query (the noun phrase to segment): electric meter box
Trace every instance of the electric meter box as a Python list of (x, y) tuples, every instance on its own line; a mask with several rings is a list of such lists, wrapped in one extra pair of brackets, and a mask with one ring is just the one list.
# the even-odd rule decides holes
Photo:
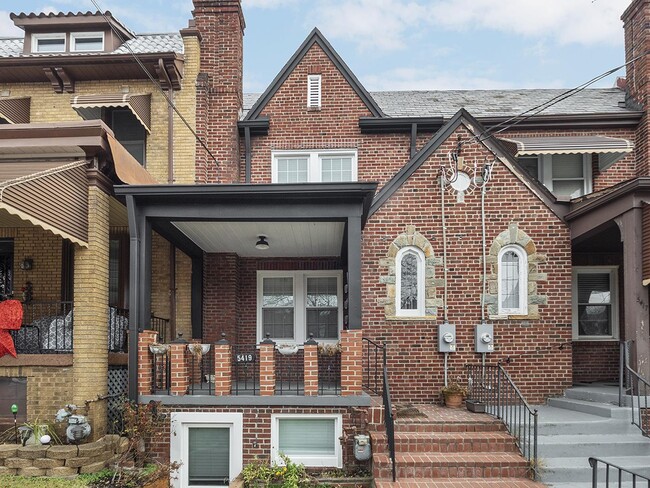
[(494, 352), (494, 333), (493, 324), (482, 324), (476, 325), (475, 330), (475, 349), (477, 353), (489, 353)]
[(438, 332), (438, 350), (445, 353), (450, 352), (456, 352), (456, 326), (448, 323), (444, 323), (439, 325)]

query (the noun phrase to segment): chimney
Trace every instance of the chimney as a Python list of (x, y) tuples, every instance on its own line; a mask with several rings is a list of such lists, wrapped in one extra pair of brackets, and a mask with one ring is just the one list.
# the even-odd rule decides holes
[(629, 108), (645, 111), (645, 113), (636, 131), (636, 170), (637, 176), (650, 176), (650, 130), (648, 116), (648, 107), (650, 91), (649, 77), (650, 67), (650, 56), (648, 52), (650, 45), (650, 0), (633, 0), (621, 17), (624, 24), (626, 66), (626, 103)]
[(200, 72), (197, 81), (197, 133), (204, 140), (212, 156), (197, 142), (196, 183), (233, 183), (240, 182), (240, 167), (239, 138), (237, 125), (243, 105), (243, 37), (245, 26), (240, 0), (193, 0), (194, 8), (193, 14), (196, 28), (201, 36)]

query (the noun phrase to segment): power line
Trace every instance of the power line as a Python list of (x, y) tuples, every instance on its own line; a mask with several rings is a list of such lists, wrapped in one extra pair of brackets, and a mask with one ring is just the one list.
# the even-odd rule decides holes
[(161, 85), (151, 74), (146, 68), (142, 62), (135, 53), (122, 36), (120, 32), (115, 28), (98, 4), (96, 0), (91, 0), (92, 3), (107, 23), (113, 32), (118, 38), (123, 46), (127, 49), (137, 63), (165, 99), (167, 103), (179, 117), (184, 124), (190, 131), (195, 138), (202, 146), (217, 165), (219, 164), (217, 160), (205, 143), (187, 121), (177, 108), (171, 98), (166, 94)]

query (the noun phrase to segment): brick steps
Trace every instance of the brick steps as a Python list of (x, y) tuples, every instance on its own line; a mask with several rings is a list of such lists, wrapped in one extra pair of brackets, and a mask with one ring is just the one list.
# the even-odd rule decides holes
[[(488, 432), (396, 432), (395, 437), (396, 451), (404, 453), (419, 453), (423, 452), (436, 453), (471, 452), (506, 452), (515, 453), (519, 451), (508, 432), (490, 431)], [(387, 453), (386, 433), (374, 433), (373, 438), (373, 451), (379, 453)]]
[(376, 480), (374, 484), (375, 488), (542, 488), (546, 485), (523, 479), (488, 479), (484, 480), (473, 478), (437, 479), (413, 478), (414, 479), (398, 480), (394, 483), (387, 480)]
[(486, 420), (478, 420), (473, 422), (464, 421), (462, 422), (440, 422), (436, 421), (428, 422), (395, 422), (395, 432), (418, 432), (422, 433), (427, 432), (506, 432), (504, 424), (498, 421)]
[[(528, 474), (528, 464), (519, 454), (511, 453), (471, 453), (396, 453), (397, 478), (500, 478), (526, 478)], [(391, 475), (391, 464), (388, 454), (376, 454), (373, 458), (373, 477), (381, 479), (388, 479)]]

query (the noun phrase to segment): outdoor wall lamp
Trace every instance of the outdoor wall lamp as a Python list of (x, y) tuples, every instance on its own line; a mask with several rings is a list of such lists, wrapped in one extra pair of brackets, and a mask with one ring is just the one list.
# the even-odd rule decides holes
[(263, 235), (260, 235), (256, 244), (255, 247), (260, 250), (266, 250), (270, 248), (269, 244), (267, 240), (267, 236)]
[(20, 264), (20, 269), (27, 271), (32, 269), (34, 264), (32, 258), (25, 258)]

